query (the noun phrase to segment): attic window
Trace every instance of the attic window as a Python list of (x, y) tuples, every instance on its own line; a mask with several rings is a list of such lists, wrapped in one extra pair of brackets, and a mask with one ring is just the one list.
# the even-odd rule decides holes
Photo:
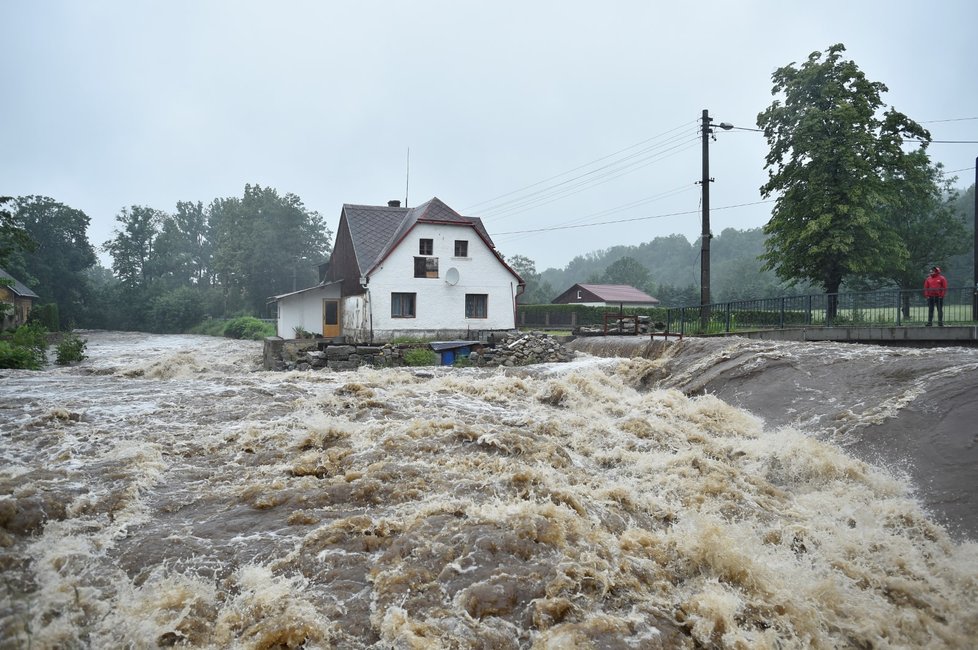
[(438, 262), (439, 258), (435, 257), (414, 257), (414, 278), (439, 278), (439, 273)]
[(419, 255), (433, 255), (433, 239), (422, 238), (419, 242)]
[(455, 248), (454, 253), (455, 257), (468, 258), (468, 240), (455, 240), (454, 245)]
[(583, 291), (579, 290), (577, 292), (577, 300), (581, 300), (582, 298), (582, 292)]

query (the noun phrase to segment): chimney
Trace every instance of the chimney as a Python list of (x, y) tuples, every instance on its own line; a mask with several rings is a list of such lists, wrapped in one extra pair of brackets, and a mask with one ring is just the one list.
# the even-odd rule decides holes
[(400, 207), (400, 200), (389, 200), (388, 202), (388, 206), (391, 207)]

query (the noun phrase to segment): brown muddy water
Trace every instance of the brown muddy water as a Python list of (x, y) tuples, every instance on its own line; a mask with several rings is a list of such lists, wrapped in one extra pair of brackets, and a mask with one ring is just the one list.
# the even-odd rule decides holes
[[(260, 372), (260, 344), (201, 337), (87, 332), (89, 359), (76, 367), (0, 373), (0, 648), (146, 648), (176, 646), (212, 648), (968, 648), (978, 633), (978, 544), (967, 539), (974, 526), (953, 507), (974, 497), (960, 466), (974, 449), (976, 366), (974, 350), (930, 352), (835, 345), (693, 342), (625, 352), (625, 359), (582, 354), (575, 362), (506, 371), (469, 368), (306, 373)], [(930, 442), (932, 457), (915, 457)]]

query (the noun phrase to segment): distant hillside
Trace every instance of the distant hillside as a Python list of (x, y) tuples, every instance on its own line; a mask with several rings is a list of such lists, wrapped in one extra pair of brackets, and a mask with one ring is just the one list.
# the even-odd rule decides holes
[[(700, 242), (692, 243), (681, 235), (675, 234), (633, 246), (622, 245), (576, 257), (563, 269), (550, 268), (539, 274), (537, 287), (551, 288), (554, 294), (545, 300), (536, 295), (531, 297), (547, 302), (567, 288), (578, 282), (599, 282), (632, 284), (661, 300), (667, 306), (698, 303), (700, 296)], [(761, 263), (757, 258), (764, 251), (764, 235), (760, 228), (745, 230), (727, 228), (711, 241), (711, 292), (714, 302), (779, 295), (810, 291), (809, 286), (792, 288), (778, 280), (774, 273), (760, 271)], [(609, 277), (607, 273), (613, 264), (625, 258), (632, 258), (649, 272), (643, 284), (634, 282), (635, 277)]]

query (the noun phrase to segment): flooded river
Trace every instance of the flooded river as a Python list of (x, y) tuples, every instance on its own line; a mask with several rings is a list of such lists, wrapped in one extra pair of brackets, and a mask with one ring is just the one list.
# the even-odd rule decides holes
[(697, 342), (622, 351), (623, 358), (582, 354), (574, 362), (510, 370), (451, 368), (279, 373), (260, 371), (261, 344), (203, 337), (87, 332), (89, 359), (76, 367), (0, 373), (0, 647), (5, 648), (649, 648), (972, 647), (978, 631), (978, 547), (970, 506), (975, 495), (962, 468), (974, 448), (977, 357), (973, 351), (934, 354), (867, 347), (747, 342)]

